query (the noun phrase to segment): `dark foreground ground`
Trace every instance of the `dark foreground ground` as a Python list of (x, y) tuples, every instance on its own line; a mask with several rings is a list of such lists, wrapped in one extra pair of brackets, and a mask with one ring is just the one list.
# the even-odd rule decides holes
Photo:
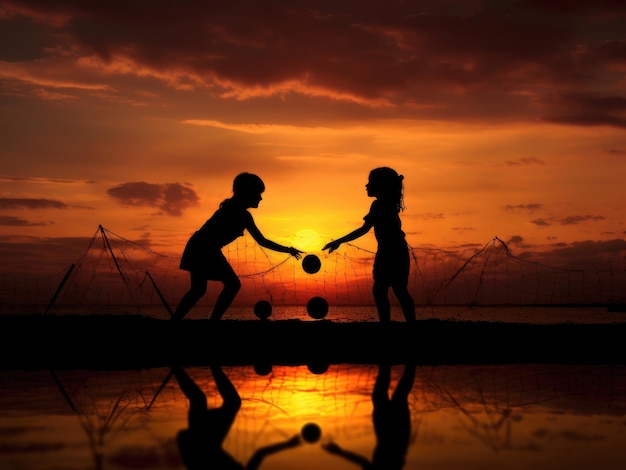
[(608, 364), (626, 364), (626, 323), (591, 325), (562, 324), (540, 325), (485, 322), (465, 322), (434, 320), (419, 320), (413, 325), (395, 322), (385, 326), (375, 322), (335, 323), (326, 320), (316, 321), (287, 320), (283, 321), (191, 320), (176, 322), (133, 315), (120, 316), (106, 315), (72, 316), (38, 315), (0, 316), (0, 369), (136, 369), (175, 365), (199, 366), (217, 363), (224, 365), (305, 364), (313, 368), (335, 363), (375, 363), (386, 361), (397, 363), (414, 362), (418, 364), (492, 364), (517, 363)]

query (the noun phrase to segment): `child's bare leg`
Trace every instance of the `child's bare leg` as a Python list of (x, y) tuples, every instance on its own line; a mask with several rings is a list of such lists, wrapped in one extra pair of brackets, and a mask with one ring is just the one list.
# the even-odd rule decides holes
[(408, 323), (414, 322), (416, 320), (415, 307), (414, 302), (412, 297), (405, 286), (394, 286), (393, 291), (398, 299), (406, 321)]
[(190, 415), (192, 412), (200, 412), (207, 409), (207, 399), (205, 394), (198, 386), (188, 375), (184, 369), (180, 367), (172, 368), (172, 370), (175, 376), (181, 389), (190, 402)]
[(373, 288), (373, 294), (378, 313), (379, 319), (381, 323), (386, 323), (390, 321), (390, 309), (391, 311), (390, 302), (388, 296), (388, 286), (384, 285), (379, 282), (375, 281)]
[(210, 320), (220, 320), (231, 304), (239, 291), (241, 287), (241, 283), (238, 277), (233, 272), (233, 276), (223, 279), (224, 287), (217, 299), (210, 317)]
[(215, 381), (219, 392), (223, 400), (223, 404), (222, 408), (234, 411), (235, 412), (239, 410), (241, 406), (241, 399), (235, 387), (227, 376), (219, 366), (210, 366), (211, 371)]
[(179, 320), (183, 318), (203, 296), (207, 290), (207, 282), (205, 278), (201, 276), (195, 275), (192, 272), (191, 277), (191, 286), (188, 292), (184, 295), (176, 309), (173, 316), (173, 319)]

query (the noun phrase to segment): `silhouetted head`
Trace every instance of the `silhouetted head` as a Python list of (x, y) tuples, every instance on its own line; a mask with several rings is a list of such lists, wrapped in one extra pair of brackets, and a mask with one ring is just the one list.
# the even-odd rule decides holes
[(236, 176), (233, 182), (233, 194), (259, 194), (265, 191), (265, 187), (264, 183), (260, 177), (254, 174), (246, 172), (242, 172)]
[(238, 200), (245, 201), (246, 205), (253, 207), (258, 207), (258, 204), (262, 199), (261, 195), (265, 189), (264, 183), (260, 177), (254, 174), (246, 172), (242, 172), (236, 176), (233, 182), (233, 189), (234, 197)]
[(380, 167), (371, 170), (366, 188), (370, 196), (392, 200), (397, 206), (398, 210), (404, 209), (403, 202), (403, 182), (404, 176), (399, 174), (391, 168), (387, 167)]

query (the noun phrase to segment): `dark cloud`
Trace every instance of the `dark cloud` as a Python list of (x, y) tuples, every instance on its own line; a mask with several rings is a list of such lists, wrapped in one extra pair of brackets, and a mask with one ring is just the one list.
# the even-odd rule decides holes
[(626, 252), (626, 240), (622, 239), (615, 239), (606, 241), (597, 241), (589, 240), (571, 243), (572, 244), (557, 244), (554, 250), (535, 254), (536, 258), (549, 265), (558, 266), (566, 266), (577, 269), (591, 269), (603, 264), (612, 260), (623, 263), (623, 257)]
[(570, 94), (561, 94), (553, 96), (548, 99), (550, 106), (557, 114), (547, 116), (546, 119), (553, 122), (587, 126), (608, 125), (618, 127), (626, 127), (626, 97), (622, 96), (576, 93)]
[(46, 199), (11, 198), (0, 198), (0, 209), (14, 209), (18, 208), (35, 209), (66, 209), (67, 205), (61, 201)]
[(541, 209), (543, 206), (543, 204), (537, 203), (527, 203), (529, 204), (508, 205), (504, 206), (504, 210), (509, 211), (522, 210), (529, 211), (533, 211)]
[[(440, 117), (492, 117), (525, 113), (527, 118), (537, 118), (538, 108), (546, 120), (579, 125), (624, 125), (622, 95), (593, 96), (589, 94), (601, 77), (603, 88), (620, 90), (621, 75), (604, 73), (626, 65), (626, 47), (622, 25), (625, 9), (617, 2), (556, 2), (557, 6), (541, 1), (503, 2), (445, 2), (331, 1), (277, 2), (151, 2), (149, 9), (144, 1), (76, 2), (70, 1), (19, 0), (5, 2), (4, 23), (8, 44), (23, 44), (4, 53), (9, 60), (30, 60), (41, 55), (44, 41), (47, 54), (66, 54), (70, 49), (81, 56), (97, 57), (107, 64), (119, 58), (143, 74), (161, 78), (166, 85), (180, 90), (202, 88), (215, 96), (244, 99), (261, 94), (282, 96), (291, 93), (307, 96), (317, 95), (397, 108), (410, 115)], [(554, 100), (554, 89), (565, 90)]]
[(532, 223), (538, 226), (548, 226), (552, 225), (550, 222), (542, 218), (539, 218), (531, 220), (531, 224)]
[(98, 182), (95, 180), (76, 180), (56, 178), (25, 177), (15, 177), (1, 176), (0, 174), (0, 181), (13, 182), (45, 183), (64, 184), (94, 184)]
[(43, 222), (33, 222), (19, 217), (9, 216), (4, 216), (0, 215), (0, 225), (5, 226), (44, 226), (49, 225), (49, 223)]
[(598, 215), (571, 215), (564, 217), (560, 218), (554, 217), (550, 217), (549, 219), (539, 218), (531, 220), (531, 224), (532, 223), (538, 226), (549, 226), (555, 223), (562, 225), (575, 225), (583, 223), (589, 221), (595, 222), (607, 219), (606, 217)]
[(578, 224), (587, 221), (594, 221), (605, 220), (605, 217), (601, 216), (589, 215), (573, 215), (561, 219), (560, 222), (563, 225), (569, 225)]
[(506, 164), (512, 166), (538, 165), (546, 165), (544, 164), (546, 163), (539, 159), (532, 157), (527, 157), (512, 161), (507, 161)]
[(421, 213), (419, 214), (405, 215), (405, 217), (412, 218), (417, 218), (427, 220), (435, 220), (444, 219), (445, 215), (442, 213)]
[(198, 196), (190, 185), (177, 183), (159, 184), (155, 184), (144, 182), (130, 182), (121, 184), (107, 190), (107, 194), (115, 199), (122, 204), (126, 205), (139, 206), (155, 207), (172, 216), (180, 216), (186, 208), (197, 204), (199, 200)]
[(511, 237), (506, 243), (510, 245), (518, 245), (522, 243), (524, 238), (518, 235), (515, 235)]

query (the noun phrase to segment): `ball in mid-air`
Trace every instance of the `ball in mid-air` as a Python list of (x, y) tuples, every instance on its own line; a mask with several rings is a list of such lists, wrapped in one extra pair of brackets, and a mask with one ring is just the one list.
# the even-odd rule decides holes
[(260, 319), (264, 320), (270, 317), (272, 310), (272, 306), (270, 302), (266, 300), (260, 300), (255, 304), (254, 309), (254, 314)]
[(321, 261), (319, 257), (313, 254), (308, 254), (303, 258), (302, 263), (302, 267), (305, 272), (311, 274), (317, 273), (321, 267)]
[(315, 296), (310, 299), (307, 303), (307, 312), (309, 316), (315, 319), (322, 319), (327, 315), (329, 308), (328, 302), (324, 298), (319, 296)]
[(315, 423), (306, 423), (301, 429), (301, 436), (306, 442), (313, 443), (317, 442), (321, 437), (322, 432), (320, 427)]

